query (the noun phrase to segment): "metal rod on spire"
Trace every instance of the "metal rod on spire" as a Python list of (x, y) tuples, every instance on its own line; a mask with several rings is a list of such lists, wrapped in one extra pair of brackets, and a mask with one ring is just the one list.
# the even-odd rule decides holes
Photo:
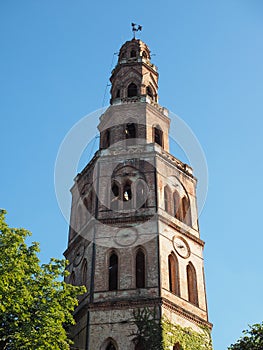
[(135, 24), (137, 23), (131, 23), (133, 33), (133, 37), (135, 40), (135, 36), (136, 32), (141, 31), (142, 31), (142, 26), (140, 25)]

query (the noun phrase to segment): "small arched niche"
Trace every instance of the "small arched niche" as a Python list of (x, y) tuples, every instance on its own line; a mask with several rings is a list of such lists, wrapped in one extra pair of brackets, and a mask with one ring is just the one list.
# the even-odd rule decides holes
[(113, 338), (110, 338), (106, 339), (100, 347), (100, 350), (118, 350), (118, 347), (116, 342)]
[(118, 182), (114, 181), (113, 181), (111, 186), (110, 195), (110, 206), (109, 206), (111, 210), (117, 210), (118, 208), (120, 196), (120, 186)]
[(172, 193), (170, 188), (169, 185), (166, 185), (164, 188), (164, 204), (165, 210), (168, 214), (172, 215)]
[(158, 125), (153, 127), (153, 141), (158, 144), (162, 147), (163, 147), (163, 132), (160, 126)]
[(90, 189), (88, 194), (84, 199), (84, 203), (85, 209), (87, 209), (86, 213), (88, 217), (91, 213), (92, 215), (93, 205), (93, 187), (91, 184)]
[(142, 52), (142, 56), (144, 59), (148, 59), (147, 53), (144, 51)]
[(115, 346), (111, 341), (107, 346), (105, 350), (116, 350), (116, 347)]
[(83, 261), (81, 270), (82, 272), (82, 284), (85, 286), (87, 286), (88, 279), (88, 275), (87, 268), (88, 270), (87, 261), (85, 258), (84, 261)]
[(137, 57), (137, 53), (136, 50), (132, 49), (130, 52), (130, 58), (136, 58)]
[(108, 129), (104, 130), (101, 134), (101, 148), (103, 149), (107, 149), (110, 145), (110, 129)]
[(149, 86), (147, 86), (146, 89), (146, 93), (152, 100), (154, 98), (153, 91), (151, 87)]
[(129, 98), (138, 96), (138, 89), (136, 84), (134, 83), (130, 83), (127, 90), (127, 97)]
[(142, 208), (146, 208), (147, 206), (147, 200), (149, 192), (148, 186), (147, 185), (145, 179), (140, 178), (136, 180), (136, 193), (135, 191), (136, 199), (136, 209)]
[(181, 220), (181, 200), (180, 195), (176, 189), (173, 194), (173, 201), (174, 213), (174, 217), (178, 219), (179, 220)]
[(116, 91), (115, 98), (120, 98), (120, 89), (117, 89)]
[(128, 202), (132, 200), (132, 186), (131, 181), (128, 180), (124, 183), (123, 188), (122, 199), (124, 202)]
[(125, 135), (126, 139), (135, 138), (136, 138), (136, 124), (134, 123), (127, 123), (125, 126)]
[(81, 230), (84, 225), (86, 221), (86, 210), (84, 205), (81, 201), (78, 205), (77, 210), (78, 219), (77, 220), (77, 229), (80, 230)]
[(186, 225), (191, 226), (192, 226), (191, 212), (190, 201), (188, 197), (186, 196), (185, 195), (182, 199), (182, 220)]

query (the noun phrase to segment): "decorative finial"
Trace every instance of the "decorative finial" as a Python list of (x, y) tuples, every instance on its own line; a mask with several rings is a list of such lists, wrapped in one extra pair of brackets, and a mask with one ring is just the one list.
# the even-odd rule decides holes
[(136, 23), (131, 23), (133, 33), (133, 37), (135, 40), (135, 33), (139, 31), (142, 31), (142, 26), (140, 25), (134, 24)]

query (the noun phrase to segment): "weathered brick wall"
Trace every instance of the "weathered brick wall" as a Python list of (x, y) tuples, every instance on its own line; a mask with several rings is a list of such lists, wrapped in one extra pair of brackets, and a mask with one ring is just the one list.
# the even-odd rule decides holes
[[(105, 113), (101, 116), (98, 128), (102, 134), (101, 141), (102, 142), (104, 133), (106, 129), (110, 129), (110, 144), (113, 145), (124, 141), (126, 137), (124, 133), (126, 123), (134, 123), (138, 124), (138, 139), (144, 139), (146, 134), (146, 143), (151, 143), (154, 141), (153, 136), (153, 127), (158, 125), (163, 130), (163, 140), (164, 144), (163, 147), (165, 151), (169, 152), (169, 137), (168, 137), (170, 121), (167, 110), (157, 105), (146, 102), (141, 102), (131, 103), (127, 102), (119, 105), (110, 106)], [(101, 148), (103, 148), (101, 143)]]
[(118, 346), (117, 350), (134, 350), (134, 344), (131, 340), (135, 337), (131, 335), (136, 332), (137, 328), (133, 321), (134, 321), (133, 308), (126, 308), (118, 309), (114, 308), (111, 310), (104, 310), (91, 312), (90, 326), (90, 332), (92, 336), (90, 340), (90, 350), (105, 350), (106, 346), (106, 340), (110, 338), (114, 339)]

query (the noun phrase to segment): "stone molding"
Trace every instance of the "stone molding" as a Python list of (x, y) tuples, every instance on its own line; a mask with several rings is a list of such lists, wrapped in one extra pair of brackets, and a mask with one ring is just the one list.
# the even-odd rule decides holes
[[(180, 233), (188, 238), (189, 238), (199, 244), (203, 247), (204, 247), (205, 243), (204, 241), (197, 237), (193, 234), (188, 231), (187, 231), (183, 228), (170, 220), (169, 220), (161, 214), (159, 212), (158, 217), (161, 221), (174, 229)], [(190, 230), (194, 230), (193, 228), (189, 228)]]
[(207, 320), (205, 320), (194, 314), (184, 309), (165, 298), (161, 298), (161, 306), (169, 310), (170, 311), (174, 312), (186, 319), (191, 320), (189, 321), (194, 322), (199, 325), (204, 327), (208, 327), (211, 330), (213, 326), (214, 325)]

